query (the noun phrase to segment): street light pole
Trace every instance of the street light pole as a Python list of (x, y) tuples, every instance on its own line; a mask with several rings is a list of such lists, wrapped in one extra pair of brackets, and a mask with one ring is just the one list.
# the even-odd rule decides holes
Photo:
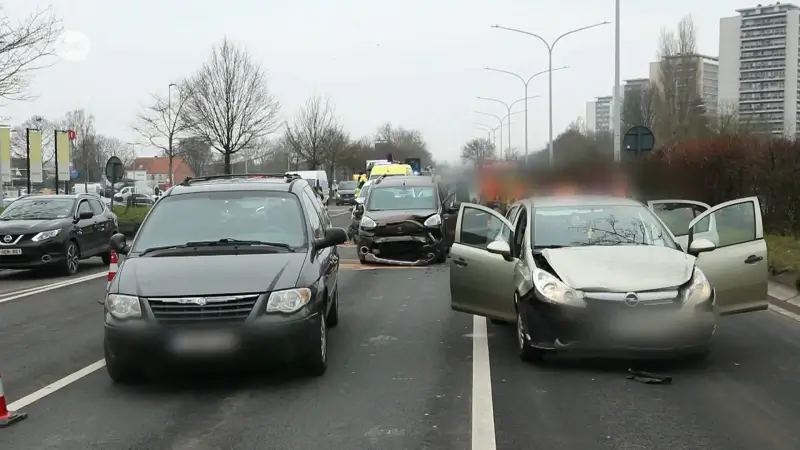
[[(481, 100), (490, 101), (498, 103), (506, 107), (507, 111), (507, 118), (512, 114), (511, 110), (514, 105), (522, 101), (526, 101), (530, 98), (538, 98), (539, 96), (526, 97), (516, 100), (510, 104), (508, 104), (500, 100), (492, 98), (482, 97), (478, 96), (477, 98)], [(511, 123), (509, 119), (508, 126), (508, 141), (509, 151), (511, 148)], [(503, 151), (501, 148), (501, 152)]]
[(174, 184), (173, 183), (173, 175), (172, 170), (171, 163), (173, 156), (173, 136), (174, 128), (172, 120), (172, 113), (171, 92), (173, 87), (177, 87), (176, 83), (170, 83), (168, 86), (168, 126), (167, 130), (168, 136), (168, 156), (170, 163), (168, 180), (170, 185)]
[(539, 39), (546, 47), (548, 51), (548, 94), (549, 100), (548, 104), (549, 128), (549, 142), (548, 146), (549, 158), (549, 163), (551, 167), (554, 165), (553, 140), (553, 110), (552, 87), (552, 74), (553, 70), (552, 63), (552, 55), (554, 47), (562, 38), (575, 33), (611, 23), (607, 21), (571, 30), (559, 36), (551, 43), (538, 34), (522, 30), (492, 24), (491, 28), (495, 28), (525, 34)]
[(621, 162), (621, 117), (622, 101), (620, 89), (620, 4), (620, 0), (615, 0), (615, 77), (613, 115), (614, 155), (615, 162)]
[(525, 160), (527, 163), (528, 155), (528, 126), (528, 87), (531, 80), (538, 76), (548, 72), (566, 69), (569, 66), (564, 66), (554, 69), (550, 69), (538, 72), (532, 75), (526, 79), (517, 73), (500, 69), (485, 67), (486, 70), (502, 73), (514, 76), (521, 80), (524, 86), (524, 96), (525, 100), (524, 104), (525, 122)]

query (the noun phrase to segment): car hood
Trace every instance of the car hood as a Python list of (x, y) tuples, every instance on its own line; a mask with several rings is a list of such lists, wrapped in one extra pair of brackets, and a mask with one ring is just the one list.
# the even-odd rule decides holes
[(401, 222), (407, 220), (413, 220), (422, 222), (427, 218), (437, 212), (437, 210), (429, 209), (415, 210), (403, 210), (381, 211), (369, 211), (365, 214), (379, 224), (384, 224)]
[(38, 220), (11, 220), (0, 220), (0, 234), (24, 234), (33, 233), (61, 228), (71, 222), (70, 219)]
[(350, 194), (354, 195), (355, 193), (355, 189), (341, 189), (337, 191), (340, 194)]
[(569, 286), (578, 290), (593, 291), (632, 292), (676, 287), (688, 281), (693, 272), (695, 257), (678, 250), (659, 246), (587, 246), (543, 250), (542, 254), (558, 276)]
[(145, 297), (194, 296), (206, 296), (232, 294), (259, 293), (295, 287), (306, 257), (306, 253), (276, 253), (268, 254), (212, 255), (207, 256), (141, 257), (127, 259), (122, 263), (117, 276), (118, 292)]

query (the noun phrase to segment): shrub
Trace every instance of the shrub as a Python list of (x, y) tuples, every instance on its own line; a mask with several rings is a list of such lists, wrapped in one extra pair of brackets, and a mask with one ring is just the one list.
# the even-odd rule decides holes
[(137, 206), (131, 207), (119, 206), (115, 206), (112, 211), (117, 215), (119, 223), (119, 232), (124, 234), (129, 237), (133, 237), (135, 235), (148, 212), (150, 211), (151, 207), (147, 206)]

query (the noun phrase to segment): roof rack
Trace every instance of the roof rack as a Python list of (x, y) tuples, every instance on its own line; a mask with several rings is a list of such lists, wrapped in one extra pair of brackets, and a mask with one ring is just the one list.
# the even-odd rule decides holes
[(196, 177), (188, 177), (179, 184), (182, 186), (191, 186), (193, 183), (216, 180), (243, 179), (264, 178), (283, 179), (288, 182), (301, 178), (299, 174), (293, 173), (247, 173), (245, 174), (231, 174), (215, 175)]

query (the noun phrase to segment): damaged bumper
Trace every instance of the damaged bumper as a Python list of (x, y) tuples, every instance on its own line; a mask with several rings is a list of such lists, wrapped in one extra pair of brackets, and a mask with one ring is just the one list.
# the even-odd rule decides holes
[(445, 252), (444, 241), (428, 233), (424, 236), (395, 236), (379, 237), (366, 235), (362, 232), (359, 236), (358, 243), (359, 256), (366, 261), (373, 263), (406, 266), (424, 266), (432, 263)]

